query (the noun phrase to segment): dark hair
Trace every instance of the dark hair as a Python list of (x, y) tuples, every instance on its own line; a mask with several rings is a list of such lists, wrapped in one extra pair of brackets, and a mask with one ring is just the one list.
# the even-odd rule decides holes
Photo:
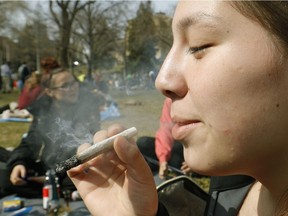
[(231, 1), (232, 6), (242, 14), (247, 17), (257, 22), (264, 27), (267, 31), (271, 32), (275, 39), (277, 47), (284, 52), (282, 53), (288, 55), (288, 1)]
[(50, 73), (45, 75), (45, 77), (46, 75), (45, 80), (42, 81), (42, 86), (45, 88), (51, 88), (51, 82), (54, 75), (57, 74), (65, 72), (71, 73), (75, 80), (78, 81), (78, 79), (74, 76), (75, 75), (68, 70), (70, 69), (62, 68), (57, 68), (51, 71), (50, 72)]
[(49, 73), (50, 73), (51, 70), (55, 69), (60, 68), (60, 66), (56, 59), (53, 57), (49, 57), (42, 59), (40, 64), (41, 64), (42, 69), (44, 70), (43, 72), (44, 74)]
[(45, 88), (50, 88), (51, 86), (51, 82), (53, 75), (63, 72), (66, 72), (67, 70), (63, 68), (57, 68), (53, 70), (52, 70), (47, 74), (45, 76), (44, 80), (42, 82), (42, 86)]
[(287, 216), (288, 210), (287, 208), (288, 204), (288, 189), (286, 189), (286, 191), (282, 196), (279, 201), (277, 206), (276, 207), (276, 211), (274, 215), (277, 216)]

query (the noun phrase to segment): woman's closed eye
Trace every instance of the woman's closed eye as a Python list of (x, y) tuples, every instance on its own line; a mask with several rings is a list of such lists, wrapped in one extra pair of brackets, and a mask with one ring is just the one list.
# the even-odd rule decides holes
[(189, 48), (187, 52), (189, 54), (190, 54), (194, 55), (195, 59), (201, 59), (204, 55), (207, 48), (211, 47), (211, 44), (206, 44), (206, 45), (195, 47), (189, 47)]

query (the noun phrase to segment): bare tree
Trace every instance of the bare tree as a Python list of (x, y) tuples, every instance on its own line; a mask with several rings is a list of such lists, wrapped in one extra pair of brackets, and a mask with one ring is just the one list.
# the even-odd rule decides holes
[[(59, 29), (59, 49), (60, 62), (63, 67), (68, 67), (69, 65), (69, 50), (71, 31), (73, 23), (75, 19), (76, 14), (83, 9), (86, 5), (92, 3), (89, 1), (83, 1), (77, 0), (73, 1), (61, 0), (49, 0), (49, 6), (53, 19), (57, 25)], [(61, 11), (57, 14), (57, 9)], [(54, 6), (55, 4), (57, 7), (56, 9)]]
[(17, 24), (16, 23), (16, 19), (13, 18), (17, 17), (19, 16), (14, 16), (15, 14), (20, 13), (26, 9), (26, 2), (22, 1), (16, 1), (18, 2), (10, 1), (0, 1), (0, 62), (1, 64), (3, 59), (10, 60), (14, 57), (13, 55), (14, 43), (15, 37), (13, 37), (12, 30)]
[[(128, 54), (127, 56), (129, 72), (132, 74), (136, 74), (139, 75), (155, 69), (156, 55), (157, 50), (156, 49), (157, 42), (156, 35), (157, 30), (154, 21), (154, 13), (153, 9), (151, 5), (151, 0), (146, 2), (141, 2), (137, 11), (137, 15), (134, 19), (130, 20), (127, 30), (127, 46)], [(145, 31), (142, 30), (145, 29)]]
[(10, 16), (14, 14), (22, 11), (22, 12), (27, 9), (27, 5), (25, 1), (0, 1), (0, 27), (3, 31), (3, 29), (7, 30), (7, 28), (4, 28), (8, 25), (6, 24), (12, 24), (10, 23), (16, 20), (14, 19), (13, 21), (13, 16)]
[[(95, 67), (99, 68), (112, 67), (113, 65), (113, 58), (115, 58), (115, 53), (113, 57), (113, 53), (119, 48), (119, 39), (122, 32), (123, 35), (124, 28), (124, 24), (125, 26), (127, 21), (126, 16), (128, 9), (127, 11), (128, 6), (126, 2), (117, 2), (89, 1), (94, 4), (88, 4), (78, 15), (76, 19), (77, 27), (74, 32), (77, 37), (81, 38), (81, 42), (84, 47), (82, 49), (82, 54), (84, 55), (87, 62), (87, 73), (86, 75), (88, 79), (91, 78), (92, 71)], [(109, 62), (109, 65), (105, 65), (105, 62)]]
[(172, 31), (171, 29), (172, 17), (170, 17), (163, 13), (158, 13), (154, 15), (154, 20), (157, 31), (156, 32), (157, 48), (157, 52), (158, 62), (162, 63), (164, 60), (172, 45), (173, 41)]

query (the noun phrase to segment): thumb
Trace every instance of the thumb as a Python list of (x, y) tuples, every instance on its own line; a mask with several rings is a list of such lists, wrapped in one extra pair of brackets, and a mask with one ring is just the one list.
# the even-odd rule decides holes
[(151, 170), (145, 160), (143, 156), (136, 145), (129, 142), (123, 137), (117, 137), (114, 143), (114, 147), (115, 151), (119, 158), (125, 165), (127, 168), (127, 170), (133, 178), (142, 179), (147, 181), (149, 176), (153, 181), (153, 176)]

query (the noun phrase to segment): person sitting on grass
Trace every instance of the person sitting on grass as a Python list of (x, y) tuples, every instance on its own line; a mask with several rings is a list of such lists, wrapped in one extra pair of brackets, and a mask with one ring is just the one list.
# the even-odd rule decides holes
[(23, 88), (18, 99), (18, 109), (24, 109), (31, 105), (39, 96), (42, 92), (41, 79), (41, 73), (40, 75), (37, 71), (33, 71), (35, 72), (32, 72), (31, 76), (25, 80), (25, 83)]
[[(104, 102), (103, 98), (97, 95), (93, 94), (81, 87), (79, 83), (69, 70), (60, 68), (51, 71), (48, 77), (43, 84), (44, 94), (27, 109), (33, 116), (33, 122), (26, 136), (21, 141), (20, 145), (13, 150), (10, 157), (7, 162), (8, 171), (9, 173), (4, 181), (3, 192), (7, 194), (15, 193), (23, 197), (41, 197), (44, 177), (47, 170), (54, 169), (56, 163), (72, 156), (81, 142), (92, 142), (93, 134), (100, 129), (100, 107)], [(68, 177), (66, 175), (60, 176), (60, 184), (63, 189), (75, 190), (74, 186)]]

